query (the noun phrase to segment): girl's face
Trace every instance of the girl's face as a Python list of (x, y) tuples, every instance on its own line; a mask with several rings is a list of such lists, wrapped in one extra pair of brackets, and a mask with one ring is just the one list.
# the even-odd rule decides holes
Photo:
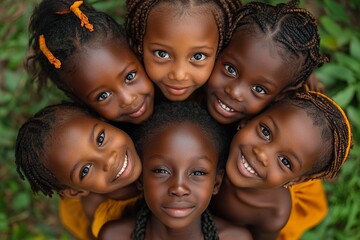
[(74, 71), (63, 73), (63, 77), (76, 96), (81, 101), (93, 109), (106, 119), (119, 122), (128, 122), (137, 124), (142, 122), (148, 118), (153, 112), (153, 104), (154, 92), (152, 83), (148, 78), (140, 62), (135, 55), (126, 45), (119, 43), (112, 42), (101, 46), (87, 46), (81, 54), (79, 58)]
[(144, 55), (144, 66), (149, 77), (160, 89), (167, 99), (174, 101), (182, 101), (186, 99), (198, 88), (205, 84), (209, 77), (214, 65), (219, 41), (218, 30), (214, 17), (210, 11), (206, 11), (199, 7), (192, 7), (186, 10), (182, 13), (178, 10), (174, 9), (174, 5), (167, 3), (161, 3), (152, 10), (148, 16), (146, 30), (143, 43)]
[(278, 187), (292, 181), (301, 181), (302, 176), (311, 170), (314, 164), (320, 157), (320, 152), (323, 147), (321, 135), (321, 128), (314, 126), (313, 120), (307, 114), (305, 110), (286, 103), (281, 103), (273, 106), (253, 119), (237, 132), (232, 141), (226, 168), (228, 178), (236, 187), (255, 188), (269, 188)]
[(263, 35), (239, 30), (235, 32), (228, 46), (223, 50), (216, 63), (213, 71), (208, 82), (207, 99), (208, 109), (211, 115), (219, 122), (223, 124), (229, 124), (253, 115), (258, 113), (289, 85), (292, 74), (295, 70), (290, 67), (279, 53), (279, 48), (275, 46), (271, 39), (268, 39)]
[(200, 223), (201, 215), (207, 207), (210, 201), (212, 195), (217, 193), (223, 175), (217, 172), (217, 165), (219, 156), (212, 143), (198, 126), (190, 123), (183, 123), (181, 124), (174, 124), (168, 127), (153, 137), (145, 147), (143, 153), (143, 183), (144, 197), (156, 220), (172, 229), (178, 229), (186, 227), (197, 221)]
[(132, 183), (140, 176), (141, 170), (141, 162), (130, 137), (123, 131), (104, 122), (80, 113), (70, 112), (75, 115), (54, 130), (52, 139), (46, 146), (47, 160), (44, 164), (56, 177), (58, 181), (74, 189), (100, 193), (107, 193), (115, 191)]

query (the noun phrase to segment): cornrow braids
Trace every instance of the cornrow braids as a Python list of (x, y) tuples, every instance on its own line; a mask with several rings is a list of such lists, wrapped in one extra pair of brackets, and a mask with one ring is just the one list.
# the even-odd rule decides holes
[(218, 168), (221, 169), (225, 166), (228, 152), (228, 148), (230, 144), (230, 131), (226, 126), (222, 125), (214, 120), (203, 106), (196, 102), (188, 101), (181, 102), (163, 102), (156, 105), (152, 116), (134, 131), (132, 138), (138, 151), (139, 156), (142, 156), (143, 149), (146, 144), (152, 140), (152, 137), (161, 131), (170, 126), (181, 123), (188, 122), (198, 125), (213, 143), (213, 146), (218, 150), (219, 156)]
[(51, 140), (54, 129), (63, 121), (70, 118), (74, 113), (78, 112), (84, 114), (90, 114), (86, 109), (71, 103), (64, 103), (46, 107), (27, 120), (21, 127), (18, 132), (15, 149), (15, 163), (17, 167), (17, 171), (22, 180), (27, 179), (30, 184), (32, 191), (36, 194), (41, 192), (46, 196), (52, 197), (53, 194), (67, 188), (67, 186), (60, 184), (52, 172), (45, 167), (44, 163), (47, 159), (46, 155), (47, 145)]
[(217, 53), (222, 50), (225, 45), (229, 42), (234, 23), (234, 17), (233, 17), (242, 5), (241, 0), (184, 0), (180, 1), (164, 0), (126, 0), (127, 13), (125, 19), (125, 25), (129, 40), (130, 45), (137, 54), (142, 57), (143, 53), (143, 41), (146, 30), (146, 24), (149, 13), (157, 4), (164, 2), (175, 5), (184, 9), (189, 6), (194, 5), (209, 5), (209, 8), (212, 12), (218, 27), (219, 37), (219, 41)]
[[(281, 3), (275, 6), (259, 2), (251, 2), (243, 6), (236, 16), (235, 23), (236, 27), (235, 31), (241, 31), (245, 30), (250, 33), (260, 32), (268, 37), (282, 49), (281, 53), (285, 55), (285, 58), (299, 59), (301, 66), (292, 78), (291, 86), (304, 85), (315, 68), (319, 67), (324, 63), (329, 61), (328, 57), (320, 55), (320, 38), (315, 17), (308, 11), (302, 8), (297, 7), (299, 0), (292, 0), (287, 3)], [(288, 60), (290, 63), (295, 61)]]
[(90, 4), (85, 1), (63, 0), (42, 0), (33, 11), (30, 21), (29, 28), (30, 35), (29, 42), (29, 55), (26, 60), (25, 64), (28, 71), (33, 77), (33, 81), (38, 82), (38, 88), (41, 89), (50, 81), (54, 82), (57, 87), (63, 91), (74, 100), (78, 100), (71, 90), (60, 76), (60, 72), (69, 72), (74, 71), (78, 63), (75, 60), (75, 56), (83, 51), (86, 46), (97, 47), (103, 46), (107, 42), (116, 42), (123, 44), (127, 44), (125, 32), (119, 24), (115, 20), (105, 13), (95, 10)]
[(345, 113), (337, 103), (327, 96), (321, 93), (313, 91), (297, 91), (288, 98), (283, 100), (288, 104), (292, 104), (306, 110), (307, 114), (312, 118), (315, 125), (323, 128), (322, 133), (322, 139), (324, 143), (329, 142), (330, 147), (322, 149), (322, 158), (316, 162), (312, 171), (306, 174), (312, 179), (322, 178), (329, 179), (336, 177), (342, 166), (348, 158), (351, 147), (352, 149), (353, 143), (351, 125)]
[[(135, 226), (135, 227), (132, 234), (132, 239), (135, 240), (144, 240), (145, 238), (146, 226), (147, 222), (151, 215), (151, 212), (145, 202), (144, 205), (139, 211), (137, 215)], [(201, 226), (202, 232), (204, 236), (204, 240), (218, 240), (219, 238), (217, 230), (215, 224), (214, 220), (209, 210), (207, 209), (201, 216)]]

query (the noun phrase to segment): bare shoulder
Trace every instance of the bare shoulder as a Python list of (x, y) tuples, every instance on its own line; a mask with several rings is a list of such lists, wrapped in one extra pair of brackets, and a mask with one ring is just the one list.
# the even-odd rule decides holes
[(110, 221), (104, 224), (101, 229), (99, 233), (98, 238), (100, 240), (131, 240), (131, 235), (134, 228), (135, 222), (135, 218), (133, 217), (129, 217), (119, 220)]
[(220, 240), (224, 239), (225, 240), (239, 240), (237, 239), (246, 240), (251, 240), (253, 239), (251, 234), (249, 230), (245, 227), (243, 227), (237, 226), (223, 219), (218, 217), (214, 217), (214, 221), (215, 221), (219, 236)]

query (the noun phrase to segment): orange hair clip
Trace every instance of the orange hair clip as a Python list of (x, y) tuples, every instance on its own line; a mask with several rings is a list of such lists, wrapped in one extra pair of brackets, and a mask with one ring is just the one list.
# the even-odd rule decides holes
[(91, 33), (93, 30), (93, 25), (89, 23), (88, 17), (81, 11), (79, 7), (82, 5), (83, 1), (76, 1), (70, 6), (70, 10), (79, 18), (81, 22), (81, 26), (87, 28)]
[(61, 67), (61, 63), (60, 60), (55, 57), (47, 47), (45, 42), (45, 38), (43, 34), (39, 36), (39, 45), (40, 49), (42, 52), (47, 58), (51, 64), (55, 66), (56, 69), (58, 69)]

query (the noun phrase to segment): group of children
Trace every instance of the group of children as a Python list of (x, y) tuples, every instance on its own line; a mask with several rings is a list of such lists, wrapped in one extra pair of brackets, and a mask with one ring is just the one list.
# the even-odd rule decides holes
[(19, 175), (30, 183), (33, 192), (60, 196), (60, 217), (65, 227), (79, 239), (298, 239), (304, 231), (319, 223), (327, 213), (327, 203), (321, 180), (335, 177), (348, 157), (352, 143), (351, 126), (343, 110), (330, 98), (307, 87), (308, 80), (314, 69), (328, 60), (320, 54), (320, 41), (314, 16), (304, 9), (297, 7), (298, 1), (292, 1), (274, 6), (258, 2), (242, 5), (241, 0), (192, 0), (184, 1), (126, 0), (127, 11), (124, 28), (105, 13), (98, 11), (86, 2), (69, 0), (54, 1), (42, 0), (33, 13), (29, 28), (31, 53), (26, 64), (41, 88), (50, 80), (73, 101), (54, 105), (42, 109), (21, 126), (18, 134), (15, 159)]

